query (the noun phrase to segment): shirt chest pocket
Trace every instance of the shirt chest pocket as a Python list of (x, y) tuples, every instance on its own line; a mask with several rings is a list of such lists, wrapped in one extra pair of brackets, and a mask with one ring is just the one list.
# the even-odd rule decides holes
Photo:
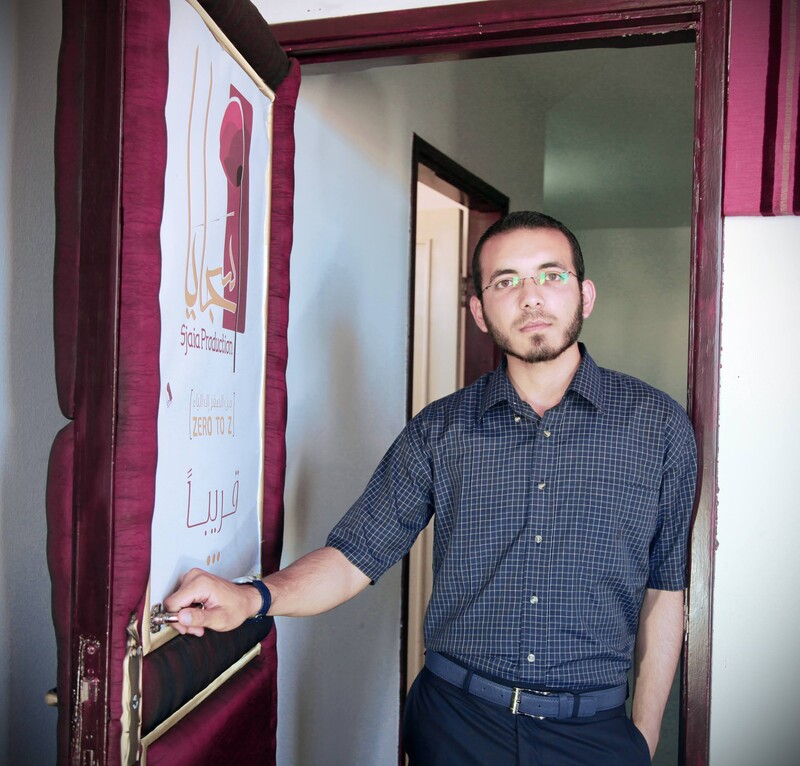
[(585, 482), (580, 493), (581, 505), (577, 522), (583, 537), (582, 565), (591, 575), (604, 577), (627, 577), (635, 580), (646, 576), (649, 546), (655, 532), (658, 518), (658, 489), (641, 483), (622, 480), (597, 479)]

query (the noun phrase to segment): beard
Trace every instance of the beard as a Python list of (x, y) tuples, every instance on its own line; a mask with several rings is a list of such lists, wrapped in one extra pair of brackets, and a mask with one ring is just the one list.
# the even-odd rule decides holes
[[(571, 320), (565, 329), (560, 340), (552, 344), (548, 344), (543, 333), (535, 333), (530, 336), (529, 343), (529, 348), (517, 350), (513, 348), (509, 337), (491, 323), (485, 311), (483, 318), (490, 335), (498, 348), (505, 354), (530, 364), (555, 360), (577, 341), (583, 324), (583, 298), (581, 294), (577, 308)], [(540, 313), (528, 312), (517, 323), (520, 327), (532, 320), (544, 319), (549, 320), (547, 316)]]

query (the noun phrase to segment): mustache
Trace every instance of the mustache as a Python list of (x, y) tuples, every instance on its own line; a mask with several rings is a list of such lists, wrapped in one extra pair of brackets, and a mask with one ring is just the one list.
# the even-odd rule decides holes
[(517, 327), (521, 327), (531, 322), (537, 322), (542, 321), (550, 323), (554, 323), (555, 318), (541, 311), (535, 312), (525, 311), (515, 324)]

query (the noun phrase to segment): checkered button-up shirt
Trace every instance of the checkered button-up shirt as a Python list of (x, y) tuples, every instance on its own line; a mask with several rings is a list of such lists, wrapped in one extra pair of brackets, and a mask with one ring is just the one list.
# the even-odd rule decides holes
[(696, 449), (692, 429), (684, 411), (667, 395), (630, 376), (599, 368), (581, 345), (582, 362), (561, 402), (541, 417), (522, 401), (506, 376), (504, 364), (474, 384), (428, 406), (409, 423), (385, 455), (364, 492), (327, 539), (373, 581), (403, 556), (433, 515), (435, 519), (433, 592), (425, 621), (426, 648), (452, 656), (477, 671), (533, 687), (577, 690), (625, 683), (645, 588), (677, 591), (685, 586), (686, 545), (696, 482)]

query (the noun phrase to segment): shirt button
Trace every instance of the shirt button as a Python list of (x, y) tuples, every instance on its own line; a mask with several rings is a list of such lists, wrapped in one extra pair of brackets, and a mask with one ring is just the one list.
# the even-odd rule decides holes
[(530, 597), (530, 603), (534, 605), (538, 603), (539, 599), (538, 600), (538, 596), (534, 595)]
[(539, 490), (543, 490), (546, 486), (546, 482), (541, 482), (539, 483), (538, 484), (538, 488)]
[(527, 655), (527, 660), (529, 663), (533, 663), (535, 660), (535, 655), (532, 653), (531, 653)]
[(543, 537), (540, 535), (536, 535), (534, 538), (535, 543), (539, 544), (543, 541)]
[(552, 434), (551, 435), (551, 431), (547, 430), (544, 431), (544, 435), (546, 438), (550, 438)]
[(521, 421), (521, 417), (519, 415), (515, 415), (514, 419), (516, 423), (519, 423)]

